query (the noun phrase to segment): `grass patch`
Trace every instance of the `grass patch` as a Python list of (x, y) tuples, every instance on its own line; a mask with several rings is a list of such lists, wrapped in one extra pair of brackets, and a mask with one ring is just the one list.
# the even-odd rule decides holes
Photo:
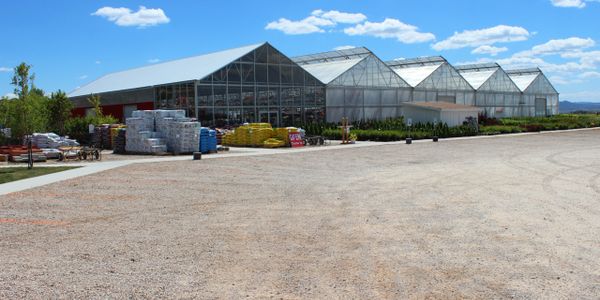
[(41, 167), (34, 167), (34, 168), (30, 170), (26, 167), (12, 167), (0, 168), (0, 184), (19, 180), (29, 178), (45, 175), (49, 174), (68, 170), (73, 169), (78, 167)]

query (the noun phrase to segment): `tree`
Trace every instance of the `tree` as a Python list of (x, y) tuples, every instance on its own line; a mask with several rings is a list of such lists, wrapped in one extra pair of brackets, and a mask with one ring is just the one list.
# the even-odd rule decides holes
[(21, 64), (14, 68), (14, 74), (12, 79), (12, 83), (15, 87), (14, 91), (20, 100), (24, 100), (29, 94), (30, 89), (33, 85), (33, 81), (35, 77), (34, 73), (30, 76), (29, 74), (32, 66), (22, 62)]
[(56, 93), (52, 93), (50, 98), (47, 104), (48, 116), (48, 126), (50, 130), (59, 134), (60, 135), (65, 135), (65, 125), (67, 121), (71, 116), (71, 112), (74, 106), (72, 102), (68, 98), (65, 92), (58, 90)]
[(88, 100), (91, 105), (93, 106), (93, 110), (97, 118), (101, 118), (103, 117), (103, 113), (101, 105), (101, 100), (99, 95), (90, 94), (90, 95), (87, 100)]
[(33, 129), (31, 125), (32, 125), (28, 117), (34, 112), (28, 102), (31, 90), (33, 86), (34, 74), (30, 74), (31, 66), (23, 62), (14, 68), (14, 73), (11, 84), (15, 86), (14, 92), (18, 98), (17, 102), (14, 108), (14, 114), (9, 122), (9, 125), (11, 123), (13, 133), (15, 137), (20, 137), (24, 135), (31, 134)]

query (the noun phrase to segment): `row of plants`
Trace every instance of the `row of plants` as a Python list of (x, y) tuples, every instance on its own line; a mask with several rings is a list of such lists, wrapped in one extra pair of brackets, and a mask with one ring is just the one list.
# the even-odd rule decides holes
[[(398, 141), (403, 140), (409, 137), (415, 140), (422, 139), (429, 139), (435, 136), (442, 138), (452, 137), (469, 136), (477, 135), (477, 130), (471, 126), (465, 125), (454, 127), (449, 127), (445, 124), (438, 126), (434, 126), (431, 124), (421, 124), (413, 129), (397, 130), (354, 129), (350, 132), (356, 136), (358, 141), (380, 141), (384, 142), (393, 141)], [(341, 139), (341, 129), (325, 129), (319, 134), (331, 139)]]
[[(455, 127), (449, 127), (444, 123), (439, 123), (435, 125), (431, 123), (417, 123), (409, 129), (405, 124), (402, 117), (384, 120), (353, 122), (351, 132), (356, 135), (358, 141), (396, 141), (403, 140), (409, 137), (413, 139), (428, 139), (436, 136), (441, 138), (480, 135), (488, 135), (555, 130), (600, 127), (600, 114), (565, 114), (545, 117), (521, 117), (497, 119), (480, 116), (478, 125), (468, 121), (463, 125)], [(318, 124), (308, 124), (303, 126), (308, 135), (321, 135), (331, 139), (341, 139), (341, 131), (336, 123), (320, 123)]]
[(600, 127), (600, 115), (596, 114), (563, 114), (554, 116), (540, 117), (522, 117), (495, 119), (480, 118), (480, 132), (483, 134), (503, 134), (508, 133), (531, 132), (574, 129), (585, 128)]

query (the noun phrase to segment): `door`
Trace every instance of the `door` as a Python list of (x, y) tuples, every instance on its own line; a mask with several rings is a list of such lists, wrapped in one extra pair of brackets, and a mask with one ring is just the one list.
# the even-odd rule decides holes
[(269, 123), (273, 125), (274, 127), (279, 125), (279, 112), (276, 110), (260, 110), (259, 113), (259, 118), (258, 120), (262, 123)]
[(546, 116), (546, 98), (536, 98), (535, 101), (535, 115), (538, 116)]

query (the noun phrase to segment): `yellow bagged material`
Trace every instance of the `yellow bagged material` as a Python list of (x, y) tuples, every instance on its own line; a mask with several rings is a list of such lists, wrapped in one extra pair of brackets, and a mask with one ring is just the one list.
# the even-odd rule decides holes
[(262, 147), (264, 141), (274, 136), (274, 131), (269, 123), (250, 123), (250, 124), (241, 126), (237, 128), (231, 133), (227, 133), (223, 138), (223, 144), (230, 146), (247, 146)]
[(279, 139), (275, 138), (269, 138), (263, 142), (263, 146), (266, 148), (276, 148), (285, 146), (285, 142)]
[(283, 141), (286, 144), (284, 145), (289, 145), (290, 143), (289, 137), (289, 133), (298, 133), (298, 128), (294, 127), (287, 127), (285, 128), (276, 128), (276, 138)]

